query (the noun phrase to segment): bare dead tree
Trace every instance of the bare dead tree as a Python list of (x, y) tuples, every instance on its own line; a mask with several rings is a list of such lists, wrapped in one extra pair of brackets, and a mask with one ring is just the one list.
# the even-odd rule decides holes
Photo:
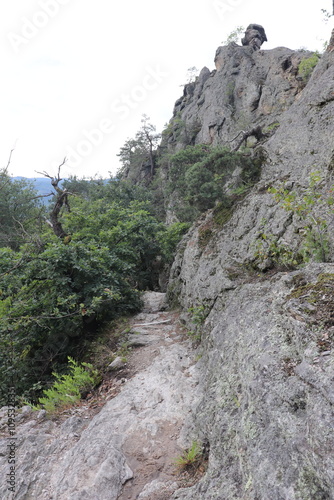
[(12, 148), (10, 152), (9, 157), (7, 163), (7, 165), (2, 169), (1, 174), (4, 176), (5, 180), (2, 179), (1, 183), (0, 184), (0, 190), (5, 189), (3, 188), (9, 184), (10, 184), (11, 180), (9, 176), (8, 175), (8, 171), (11, 161), (12, 155), (14, 151), (15, 148)]
[(11, 162), (12, 155), (14, 151), (15, 148), (12, 148), (10, 152), (8, 160), (7, 165), (5, 168), (6, 173), (7, 172)]
[(53, 187), (57, 193), (51, 193), (48, 195), (43, 195), (46, 196), (55, 195), (56, 197), (54, 205), (50, 213), (50, 219), (46, 221), (52, 228), (55, 235), (60, 239), (69, 238), (70, 236), (64, 229), (59, 219), (60, 212), (64, 206), (70, 213), (70, 207), (68, 199), (68, 196), (73, 194), (65, 189), (61, 189), (59, 185), (62, 180), (64, 180), (60, 177), (60, 173), (61, 167), (66, 163), (66, 156), (63, 161), (59, 166), (57, 176), (52, 176), (45, 171), (41, 172), (36, 172), (50, 179)]
[(238, 151), (241, 146), (249, 137), (253, 136), (258, 140), (259, 140), (268, 136), (262, 132), (262, 130), (261, 126), (257, 126), (248, 131), (241, 131), (230, 141), (228, 142), (232, 142), (236, 139), (241, 135), (241, 139), (239, 139), (239, 141), (232, 151), (234, 152)]

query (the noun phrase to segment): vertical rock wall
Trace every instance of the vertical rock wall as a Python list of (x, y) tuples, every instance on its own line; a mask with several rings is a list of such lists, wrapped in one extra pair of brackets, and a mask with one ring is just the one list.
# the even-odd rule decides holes
[[(304, 89), (300, 88), (296, 76), (297, 54), (282, 48), (248, 54), (247, 48), (229, 46), (218, 50), (216, 60), (218, 71), (207, 79), (203, 90), (207, 111), (202, 112), (202, 127), (195, 141), (209, 140), (210, 125), (217, 128), (212, 141), (233, 135), (237, 121), (226, 117), (221, 129), (213, 115), (221, 113), (218, 103), (226, 99), (226, 92), (213, 91), (217, 81), (228, 65), (233, 84), (230, 105), (240, 121), (242, 110), (262, 124), (278, 119), (280, 125), (270, 139), (263, 144), (267, 157), (260, 180), (246, 197), (236, 205), (229, 219), (219, 227), (214, 222), (214, 214), (210, 212), (194, 225), (182, 243), (171, 273), (169, 292), (171, 300), (178, 301), (185, 309), (199, 305), (205, 305), (207, 316), (203, 329), (202, 355), (199, 366), (203, 374), (201, 381), (202, 398), (191, 414), (192, 433), (211, 444), (207, 475), (195, 487), (178, 491), (173, 498), (181, 500), (192, 499), (309, 500), (334, 498), (334, 423), (333, 402), (334, 358), (333, 353), (334, 331), (334, 265), (329, 263), (307, 264), (293, 271), (276, 269), (268, 273), (255, 272), (249, 267), (259, 234), (264, 231), (291, 245), (300, 237), (299, 219), (281, 209), (266, 188), (288, 182), (296, 190), (307, 186), (309, 173), (317, 170), (322, 174), (324, 193), (332, 186), (334, 121), (334, 55), (330, 49), (321, 59)], [(193, 97), (176, 105), (187, 118), (199, 116), (199, 106)], [(204, 245), (201, 236), (209, 227), (211, 233)], [(329, 231), (331, 251), (333, 257), (333, 232)], [(239, 75), (245, 75), (245, 87), (243, 91)]]

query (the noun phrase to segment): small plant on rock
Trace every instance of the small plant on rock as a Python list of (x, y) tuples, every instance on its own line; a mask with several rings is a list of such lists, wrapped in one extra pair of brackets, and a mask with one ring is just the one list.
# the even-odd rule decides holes
[(239, 41), (241, 35), (245, 32), (245, 28), (242, 26), (238, 26), (227, 36), (226, 40), (225, 40), (221, 42), (223, 45), (227, 45), (233, 42), (236, 43)]
[(188, 311), (192, 316), (191, 317), (191, 321), (195, 326), (194, 330), (188, 331), (188, 335), (192, 337), (195, 341), (199, 342), (201, 339), (201, 326), (203, 325), (208, 314), (205, 306), (202, 305), (189, 308)]
[(319, 60), (319, 55), (318, 53), (314, 53), (313, 55), (307, 58), (303, 59), (302, 60), (299, 64), (298, 69), (298, 73), (305, 83), (308, 81), (315, 67)]
[(293, 269), (302, 262), (302, 257), (297, 250), (294, 250), (284, 243), (279, 242), (279, 238), (265, 232), (260, 234), (256, 242), (255, 247), (254, 255), (256, 266), (262, 270), (273, 266), (280, 269), (287, 269), (285, 270)]
[(326, 191), (322, 187), (323, 180), (320, 172), (317, 171), (310, 174), (308, 186), (301, 189), (298, 192), (289, 190), (283, 185), (278, 188), (271, 187), (268, 191), (272, 194), (285, 210), (294, 214), (299, 217), (302, 223), (302, 245), (300, 250), (304, 263), (312, 259), (317, 262), (327, 262), (329, 255), (329, 225), (333, 222), (334, 210), (334, 205), (333, 188)]
[[(99, 377), (97, 372), (90, 363), (82, 363), (79, 365), (75, 360), (68, 356), (70, 373), (68, 374), (60, 375), (54, 372), (53, 374), (56, 380), (51, 388), (43, 391), (45, 397), (39, 398), (39, 402), (48, 413), (52, 414), (76, 403), (80, 400), (82, 393), (93, 388), (99, 381)], [(41, 409), (38, 405), (35, 409)]]
[(200, 463), (202, 459), (202, 447), (197, 441), (193, 441), (191, 447), (184, 451), (179, 457), (175, 459), (175, 463), (179, 469), (184, 470), (192, 468), (196, 468)]

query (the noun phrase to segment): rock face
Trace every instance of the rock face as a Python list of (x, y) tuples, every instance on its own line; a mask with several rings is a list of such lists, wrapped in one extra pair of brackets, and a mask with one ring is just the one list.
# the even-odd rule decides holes
[[(185, 85), (182, 97), (176, 101), (173, 116), (163, 136), (162, 152), (176, 153), (187, 145), (208, 144), (215, 146), (226, 146), (236, 151), (241, 144), (253, 147), (262, 145), (264, 140), (274, 135), (280, 129), (282, 115), (296, 102), (301, 98), (306, 81), (299, 73), (300, 61), (310, 58), (313, 53), (305, 51), (294, 51), (284, 47), (268, 50), (254, 50), (250, 45), (240, 46), (234, 43), (217, 48), (215, 59), (216, 70), (211, 72), (207, 67), (203, 68), (195, 82)], [(166, 218), (168, 223), (176, 222), (177, 218), (174, 207), (182, 204), (179, 193), (175, 191), (165, 195)], [(169, 177), (170, 162), (161, 162), (160, 172), (162, 184)], [(238, 177), (238, 167), (231, 177)], [(257, 153), (262, 154), (259, 147)]]
[(250, 283), (219, 294), (206, 320), (204, 346), (205, 354), (201, 359), (198, 367), (203, 376), (201, 380), (202, 397), (197, 407), (193, 409), (192, 418), (199, 438), (210, 443), (209, 467), (205, 478), (192, 488), (178, 491), (173, 498), (186, 500), (194, 498), (228, 500), (236, 499), (306, 500), (334, 498), (333, 417), (334, 392), (332, 382), (334, 374), (333, 352), (320, 350), (320, 340), (330, 332), (326, 327), (321, 332), (308, 323), (307, 301), (293, 299), (293, 292), (298, 283), (317, 282), (321, 273), (329, 273), (334, 279), (334, 265), (323, 265), (289, 274), (279, 274), (263, 282)]
[[(182, 250), (176, 257), (171, 275), (170, 294), (175, 290), (182, 304), (188, 308), (197, 300), (213, 303), (220, 291), (235, 287), (231, 276), (240, 274), (237, 269), (252, 259), (259, 234), (266, 232), (292, 245), (298, 236), (298, 220), (288, 212), (280, 208), (274, 198), (266, 189), (270, 186), (279, 186), (283, 182), (287, 182), (295, 188), (307, 186), (310, 173), (318, 170), (330, 189), (334, 159), (334, 151), (332, 140), (334, 129), (334, 56), (332, 52), (327, 52), (316, 67), (308, 84), (288, 110), (280, 115), (280, 126), (272, 137), (263, 144), (262, 148), (267, 159), (262, 169), (261, 178), (246, 198), (239, 203), (228, 221), (220, 226), (213, 223), (213, 212), (208, 212), (194, 225), (182, 243)], [(205, 246), (199, 244), (200, 236), (204, 229), (212, 229), (212, 237)]]
[[(249, 266), (260, 234), (264, 232), (292, 246), (300, 235), (300, 220), (279, 207), (267, 188), (285, 182), (297, 189), (307, 186), (310, 172), (319, 171), (323, 179), (324, 192), (332, 186), (334, 118), (334, 55), (330, 49), (324, 54), (304, 89), (298, 88), (296, 77), (296, 60), (300, 55), (279, 47), (265, 56), (262, 51), (248, 53), (246, 48), (233, 46), (219, 49), (217, 57), (218, 71), (207, 80), (203, 92), (208, 103), (209, 85), (213, 88), (218, 74), (225, 75), (226, 66), (231, 72), (236, 56), (243, 62), (235, 68), (239, 75), (249, 71), (249, 87), (256, 89), (252, 75), (264, 74), (266, 83), (253, 111), (245, 105), (245, 98), (253, 94), (251, 90), (240, 92), (233, 105), (236, 113), (245, 108), (247, 116), (256, 116), (259, 123), (266, 123), (276, 116), (281, 125), (263, 146), (267, 159), (263, 167), (260, 181), (235, 208), (228, 221), (218, 228), (211, 211), (201, 218), (185, 237), (173, 266), (169, 289), (170, 300), (179, 301), (184, 308), (205, 306), (207, 317), (203, 326), (203, 354), (198, 367), (203, 374), (200, 385), (202, 396), (198, 405), (193, 409), (191, 420), (199, 438), (210, 442), (209, 468), (204, 478), (192, 488), (180, 490), (172, 497), (179, 500), (202, 499), (295, 500), (334, 499), (334, 458), (333, 408), (334, 398), (333, 316), (334, 264), (307, 264), (299, 270), (263, 275), (250, 270)], [(200, 113), (193, 97), (182, 111), (185, 116), (201, 116), (202, 126), (199, 136), (207, 140), (209, 124), (205, 115)], [(231, 124), (223, 122), (219, 132), (216, 120), (213, 141), (226, 135)], [(272, 57), (276, 60), (269, 72), (263, 72), (263, 61)], [(199, 236), (209, 229), (211, 237), (203, 244)], [(333, 236), (329, 231), (330, 260), (333, 259)], [(269, 90), (274, 79), (278, 84), (274, 94)], [(209, 99), (218, 99), (218, 93), (214, 92)], [(285, 71), (291, 71), (289, 81)]]
[(311, 53), (306, 51), (294, 51), (284, 47), (279, 47), (268, 51), (260, 50), (255, 51), (249, 46), (238, 46), (235, 42), (226, 46), (222, 46), (217, 49), (215, 59), (216, 70), (210, 72), (208, 68), (203, 69), (196, 81), (185, 86), (183, 95), (175, 104), (174, 115), (170, 123), (170, 131), (165, 140), (169, 149), (175, 151), (187, 144), (206, 143), (216, 145), (225, 143), (233, 146), (233, 139), (239, 131), (261, 126), (264, 130), (275, 129), (279, 124), (282, 113), (290, 107), (300, 96), (304, 83), (298, 72), (299, 63), (304, 59), (310, 57)]

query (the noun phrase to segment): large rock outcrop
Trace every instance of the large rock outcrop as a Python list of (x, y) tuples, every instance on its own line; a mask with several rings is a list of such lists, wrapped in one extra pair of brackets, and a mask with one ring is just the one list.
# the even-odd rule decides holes
[[(233, 61), (239, 54), (242, 61), (236, 68), (237, 75), (248, 73), (249, 88), (254, 89), (253, 107), (244, 103), (253, 94), (251, 90), (240, 92), (233, 102), (235, 117), (245, 110), (247, 117), (257, 117), (258, 123), (279, 120), (280, 126), (272, 137), (263, 144), (267, 159), (262, 169), (261, 179), (247, 196), (235, 206), (228, 220), (220, 227), (215, 223), (213, 210), (195, 224), (183, 241), (172, 269), (169, 292), (171, 300), (178, 301), (186, 309), (203, 304), (207, 310), (207, 318), (203, 326), (203, 356), (200, 361), (203, 378), (201, 382), (202, 399), (192, 413), (193, 433), (210, 443), (209, 467), (206, 476), (194, 487), (178, 491), (173, 498), (180, 500), (194, 499), (309, 500), (334, 498), (334, 465), (333, 402), (334, 357), (332, 351), (334, 319), (334, 264), (307, 264), (295, 271), (283, 270), (265, 274), (250, 269), (259, 235), (264, 232), (292, 246), (300, 236), (300, 219), (281, 208), (266, 188), (283, 183), (297, 190), (307, 186), (309, 174), (317, 170), (322, 175), (324, 192), (331, 187), (333, 166), (334, 104), (334, 55), (330, 49), (322, 56), (305, 88), (301, 89), (296, 78), (296, 59), (301, 55), (279, 48), (266, 54), (261, 51), (249, 54), (233, 46), (218, 50), (217, 62), (219, 70), (207, 80), (203, 103), (215, 99), (217, 104), (219, 92), (208, 92), (218, 75), (233, 67)], [(235, 126), (235, 119), (224, 120), (220, 128), (201, 113), (193, 95), (183, 109), (184, 116), (201, 116), (200, 140), (209, 140), (210, 130), (215, 130), (211, 141), (229, 137)], [(252, 75), (263, 74), (267, 83), (259, 95)], [(270, 71), (265, 72), (262, 61), (273, 58)], [(328, 233), (331, 261), (333, 257), (332, 230)], [(207, 107), (213, 121), (213, 109), (221, 110), (219, 105)]]
[(233, 144), (233, 139), (238, 132), (260, 125), (264, 130), (275, 129), (279, 124), (281, 115), (298, 99), (305, 84), (299, 72), (299, 65), (302, 60), (308, 58), (312, 53), (303, 50), (295, 51), (282, 47), (266, 51), (262, 50), (255, 51), (251, 46), (240, 46), (235, 43), (217, 48), (215, 59), (216, 70), (211, 72), (204, 67), (196, 81), (185, 86), (183, 96), (175, 103), (174, 114), (169, 126), (170, 130), (165, 139), (170, 150), (178, 150), (186, 144), (204, 143), (213, 144)]
[[(261, 147), (267, 159), (263, 166), (260, 179), (246, 198), (239, 203), (228, 221), (220, 227), (214, 224), (214, 212), (208, 212), (193, 227), (184, 240), (185, 250), (179, 253), (175, 260), (171, 276), (171, 289), (177, 288), (181, 303), (185, 306), (192, 305), (195, 297), (209, 303), (214, 301), (219, 291), (230, 287), (232, 282), (229, 276), (237, 273), (238, 267), (249, 262), (254, 254), (254, 246), (259, 235), (265, 231), (292, 245), (298, 237), (297, 222), (290, 213), (282, 209), (267, 190), (268, 186), (279, 186), (283, 182), (289, 182), (295, 188), (306, 186), (311, 172), (319, 171), (330, 190), (334, 160), (334, 147), (332, 141), (334, 130), (334, 56), (332, 52), (327, 52), (316, 67), (308, 84), (298, 98), (280, 118), (280, 126), (272, 137), (267, 140)], [(208, 228), (212, 230), (212, 237), (205, 246), (199, 244), (200, 234)]]

